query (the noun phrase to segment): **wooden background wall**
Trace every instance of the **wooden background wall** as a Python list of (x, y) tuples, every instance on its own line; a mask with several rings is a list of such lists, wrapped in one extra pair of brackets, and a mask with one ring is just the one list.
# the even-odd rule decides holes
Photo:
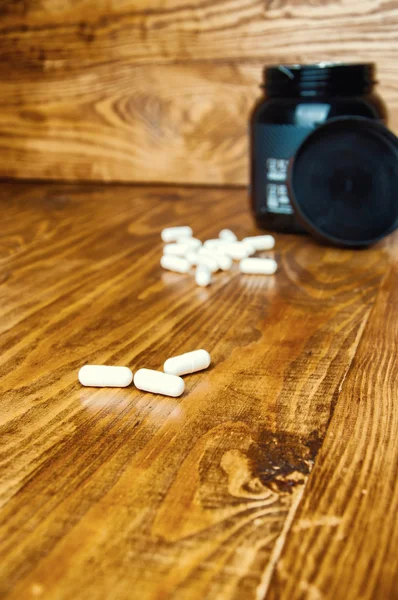
[(40, 0), (2, 0), (0, 4), (0, 176), (78, 180), (165, 182), (218, 184), (245, 184), (247, 180), (247, 121), (250, 108), (258, 95), (263, 63), (296, 62), (328, 60), (375, 60), (379, 65), (380, 90), (389, 104), (392, 127), (398, 130), (398, 0)]

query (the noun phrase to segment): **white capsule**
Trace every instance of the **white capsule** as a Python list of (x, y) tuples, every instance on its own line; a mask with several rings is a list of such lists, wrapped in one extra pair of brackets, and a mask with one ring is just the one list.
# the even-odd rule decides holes
[(187, 273), (190, 269), (190, 265), (189, 261), (185, 258), (179, 256), (169, 255), (163, 255), (160, 262), (161, 266), (165, 269), (181, 273)]
[(172, 227), (166, 228), (161, 231), (161, 238), (165, 243), (176, 241), (180, 238), (184, 236), (191, 237), (193, 233), (191, 227), (185, 226), (180, 226), (178, 227)]
[(198, 256), (199, 256), (197, 252), (192, 250), (189, 250), (185, 255), (186, 261), (187, 259), (189, 263), (194, 266), (197, 265), (198, 261)]
[(273, 236), (269, 235), (260, 235), (258, 236), (247, 237), (242, 240), (243, 243), (250, 243), (254, 247), (256, 251), (267, 250), (274, 248), (275, 244), (275, 240)]
[(227, 243), (222, 246), (220, 251), (226, 254), (235, 260), (239, 260), (245, 258), (249, 256), (255, 252), (254, 247), (247, 243), (235, 242), (230, 242), (232, 243)]
[(215, 250), (217, 249), (225, 243), (226, 243), (225, 240), (222, 240), (218, 238), (216, 239), (210, 239), (205, 241), (203, 245), (204, 247), (205, 248), (209, 250)]
[(153, 370), (142, 368), (137, 371), (134, 376), (134, 384), (138, 389), (156, 394), (166, 395), (167, 396), (178, 397), (184, 392), (185, 386), (183, 379), (177, 376)]
[(239, 266), (242, 273), (251, 274), (266, 274), (270, 275), (275, 273), (277, 269), (277, 264), (274, 259), (266, 258), (246, 258), (241, 261)]
[(206, 350), (200, 349), (170, 358), (164, 362), (164, 372), (170, 374), (179, 376), (199, 371), (208, 368), (211, 362), (210, 354)]
[(218, 263), (219, 267), (222, 271), (227, 271), (231, 269), (232, 267), (233, 262), (231, 257), (230, 256), (226, 254), (217, 253), (216, 252), (215, 257)]
[(130, 385), (133, 379), (133, 373), (128, 367), (122, 366), (90, 365), (85, 365), (79, 369), (78, 376), (79, 381), (83, 386), (94, 387), (126, 387)]
[(228, 229), (222, 229), (219, 234), (219, 238), (226, 241), (233, 242), (237, 241), (238, 239), (234, 232)]
[(195, 280), (197, 285), (201, 287), (206, 287), (211, 283), (212, 279), (212, 274), (210, 269), (204, 264), (199, 264), (196, 269), (195, 274)]
[(219, 267), (217, 260), (211, 255), (198, 253), (197, 255), (196, 262), (197, 265), (203, 265), (207, 267), (208, 267), (212, 274), (218, 271)]
[(197, 250), (198, 257), (199, 256), (204, 256), (211, 257), (214, 255), (215, 251), (216, 250), (212, 250), (208, 247), (205, 247), (203, 246)]
[(177, 242), (180, 243), (187, 244), (188, 247), (193, 250), (196, 250), (202, 246), (202, 242), (198, 239), (193, 237), (189, 237), (183, 236), (185, 237), (178, 238)]
[(172, 243), (168, 244), (163, 247), (163, 255), (186, 256), (184, 255), (190, 250), (190, 246), (186, 243), (176, 242), (178, 243)]
[(217, 262), (218, 268), (224, 271), (230, 270), (232, 266), (232, 260), (230, 256), (219, 251), (213, 250), (207, 248), (201, 247), (198, 252), (199, 256), (209, 256), (212, 260)]
[(250, 257), (256, 253), (256, 249), (255, 248), (251, 243), (246, 241), (247, 242), (242, 241), (241, 243), (246, 247), (249, 254)]

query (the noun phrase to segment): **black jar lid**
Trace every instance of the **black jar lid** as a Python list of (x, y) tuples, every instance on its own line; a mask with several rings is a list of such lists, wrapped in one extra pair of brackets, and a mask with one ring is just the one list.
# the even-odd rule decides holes
[(343, 117), (330, 120), (312, 132), (300, 146), (290, 166), (289, 179), (289, 189), (290, 199), (297, 219), (305, 229), (322, 241), (342, 246), (360, 247), (370, 245), (393, 231), (398, 225), (398, 138), (390, 131), (378, 122), (358, 117)]
[(311, 96), (320, 94), (331, 95), (339, 94), (343, 95), (360, 94), (365, 94), (371, 91), (376, 82), (376, 68), (374, 63), (333, 63), (325, 62), (311, 65), (274, 65), (265, 67), (263, 72), (264, 86), (269, 96), (292, 95)]

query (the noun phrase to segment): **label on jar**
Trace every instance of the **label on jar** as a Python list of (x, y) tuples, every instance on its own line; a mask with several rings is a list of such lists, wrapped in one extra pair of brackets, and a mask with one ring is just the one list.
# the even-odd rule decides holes
[(267, 213), (292, 214), (293, 210), (289, 198), (287, 184), (289, 162), (304, 139), (313, 131), (313, 127), (300, 127), (292, 125), (277, 125), (259, 124), (255, 126), (253, 147), (254, 155), (254, 181), (252, 182), (257, 213)]

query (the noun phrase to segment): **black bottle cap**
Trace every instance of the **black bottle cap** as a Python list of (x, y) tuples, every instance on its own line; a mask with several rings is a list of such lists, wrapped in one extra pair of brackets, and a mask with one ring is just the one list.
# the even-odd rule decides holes
[(368, 246), (392, 232), (398, 225), (398, 138), (390, 131), (378, 122), (358, 117), (344, 117), (330, 120), (312, 132), (300, 146), (290, 166), (289, 181), (289, 191), (296, 218), (305, 229), (320, 240), (337, 245), (355, 247)]
[(265, 67), (263, 72), (264, 84), (268, 97), (292, 95), (311, 96), (322, 94), (329, 95), (359, 95), (370, 93), (376, 81), (376, 69), (374, 63), (326, 63), (302, 65), (274, 65)]

